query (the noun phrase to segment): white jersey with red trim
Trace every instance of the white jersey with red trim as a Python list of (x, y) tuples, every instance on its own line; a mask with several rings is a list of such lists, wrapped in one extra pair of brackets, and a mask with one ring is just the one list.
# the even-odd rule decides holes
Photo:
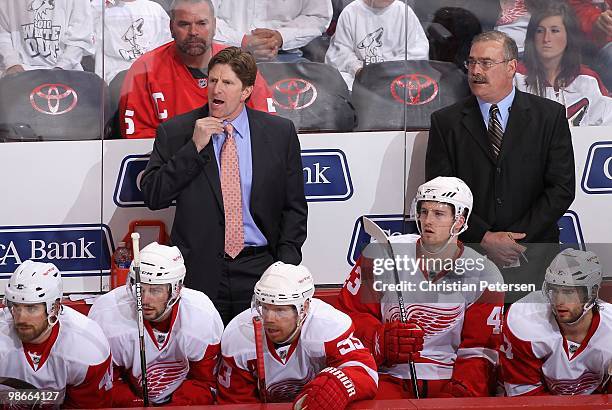
[[(219, 314), (208, 297), (201, 292), (183, 287), (180, 299), (174, 307), (169, 333), (161, 333), (152, 329), (146, 320), (145, 343), (149, 397), (153, 403), (165, 403), (189, 376), (190, 366), (208, 356), (216, 363), (223, 327)], [(89, 316), (100, 324), (110, 343), (114, 364), (127, 370), (131, 378), (140, 381), (141, 375), (139, 342), (135, 299), (125, 285), (113, 290), (97, 298), (90, 311)], [(210, 378), (215, 381), (210, 368)]]
[[(369, 352), (353, 334), (354, 328), (350, 318), (330, 305), (318, 299), (311, 299), (310, 308), (299, 335), (291, 344), (278, 347), (268, 340), (264, 344), (264, 355), (267, 398), (269, 402), (290, 402), (298, 395), (306, 384), (316, 377), (319, 372), (327, 367), (334, 367), (342, 370), (353, 383), (356, 391), (353, 401), (374, 398), (378, 379), (374, 360)], [(248, 308), (234, 318), (228, 325), (222, 339), (222, 361), (218, 375), (219, 403), (258, 402), (256, 370), (257, 359), (252, 318), (257, 314)]]
[[(425, 332), (423, 349), (415, 362), (417, 377), (424, 380), (458, 380), (474, 395), (486, 395), (493, 376), (491, 372), (498, 362), (497, 350), (501, 341), (501, 331), (504, 291), (499, 285), (503, 285), (503, 279), (497, 267), (489, 260), (472, 249), (459, 244), (461, 252), (454, 262), (454, 270), (444, 270), (436, 274), (425, 274), (419, 265), (411, 266), (411, 261), (415, 260), (417, 235), (390, 236), (396, 258), (400, 257), (408, 263), (399, 267), (398, 272), (407, 319), (419, 325)], [(382, 323), (400, 321), (400, 310), (397, 292), (392, 288), (381, 289), (382, 284), (396, 284), (395, 278), (387, 273), (377, 275), (372, 273), (372, 260), (361, 255), (349, 275), (339, 296), (339, 308), (351, 316), (355, 324), (357, 336), (373, 351), (381, 349), (378, 332)], [(408, 363), (389, 366), (381, 362), (378, 372), (402, 379), (410, 379), (410, 372)]]
[(528, 295), (512, 305), (508, 311), (503, 332), (504, 340), (501, 357), (503, 379), (506, 392), (509, 396), (546, 394), (563, 395), (589, 394), (600, 391), (609, 378), (609, 372), (612, 368), (612, 305), (598, 300), (599, 311), (594, 312), (592, 323), (584, 340), (579, 344), (567, 340), (562, 334), (552, 311), (551, 305), (540, 291)]
[(59, 403), (64, 402), (63, 406), (87, 408), (96, 407), (108, 407), (110, 403), (108, 390), (112, 388), (110, 346), (98, 324), (71, 308), (63, 306), (58, 323), (53, 328), (41, 355), (27, 357), (22, 343), (15, 332), (13, 318), (8, 308), (4, 308), (0, 313), (0, 378), (9, 377), (22, 386), (17, 388), (47, 389), (61, 392)]
[[(582, 65), (579, 75), (568, 85), (556, 91), (550, 86), (546, 86), (544, 97), (557, 102), (565, 106), (566, 110), (567, 118), (571, 126), (593, 126), (608, 125), (612, 124), (612, 98), (607, 96), (607, 91), (596, 73)], [(518, 89), (522, 91), (536, 94), (538, 93), (526, 84), (526, 71), (524, 67), (519, 67), (519, 71), (523, 71), (523, 73), (517, 72), (515, 76), (515, 83)]]

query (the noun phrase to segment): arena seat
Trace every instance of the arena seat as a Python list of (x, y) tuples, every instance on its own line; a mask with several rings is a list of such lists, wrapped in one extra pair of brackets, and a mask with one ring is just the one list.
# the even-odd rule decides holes
[(331, 37), (325, 33), (321, 36), (317, 37), (307, 44), (300, 49), (302, 52), (304, 58), (312, 62), (325, 63), (325, 56), (330, 44)]
[(470, 94), (465, 73), (452, 63), (422, 60), (414, 61), (391, 61), (367, 65), (356, 77), (353, 87), (352, 101), (356, 109), (358, 120), (356, 131), (395, 130), (424, 130), (430, 128), (430, 114), (439, 109), (448, 106)]
[(121, 138), (120, 130), (120, 126), (119, 119), (120, 121), (119, 110), (119, 102), (121, 94), (121, 88), (124, 80), (128, 71), (129, 70), (123, 70), (116, 75), (111, 81), (109, 85), (110, 106), (111, 120), (111, 128), (112, 130), (110, 136), (111, 139), (117, 139)]
[(4, 77), (0, 81), (0, 93), (3, 97), (0, 103), (0, 142), (37, 140), (48, 141), (71, 140), (94, 140), (106, 137), (110, 129), (110, 122), (108, 88), (102, 79), (93, 73), (68, 70), (55, 69), (51, 70), (32, 70)]
[(323, 63), (307, 62), (285, 63), (271, 62), (257, 63), (260, 70), (273, 92), (274, 104), (278, 114), (293, 121), (297, 129), (301, 132), (325, 131), (336, 132), (348, 132), (353, 130), (355, 122), (355, 112), (350, 100), (348, 89), (339, 72), (334, 68)]

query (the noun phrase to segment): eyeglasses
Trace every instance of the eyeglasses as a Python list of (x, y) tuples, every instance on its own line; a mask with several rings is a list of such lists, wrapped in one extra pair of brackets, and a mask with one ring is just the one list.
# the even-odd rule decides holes
[(511, 60), (506, 59), (498, 62), (496, 62), (489, 60), (481, 60), (469, 59), (464, 62), (465, 69), (473, 69), (477, 64), (481, 66), (484, 71), (491, 69), (493, 66), (507, 62)]

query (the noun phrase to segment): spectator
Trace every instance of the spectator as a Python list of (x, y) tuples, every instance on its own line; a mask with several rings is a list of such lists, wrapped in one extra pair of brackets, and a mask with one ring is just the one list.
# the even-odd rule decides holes
[[(544, 269), (558, 252), (559, 230), (557, 222), (573, 202), (575, 191), (575, 172), (572, 142), (564, 107), (555, 102), (516, 90), (514, 84), (518, 53), (515, 42), (504, 33), (493, 31), (475, 36), (467, 63), (469, 87), (474, 95), (432, 114), (426, 158), (426, 178), (431, 179), (437, 176), (455, 176), (465, 181), (474, 194), (474, 208), (470, 225), (462, 237), (465, 242), (478, 244), (501, 269), (505, 283), (541, 286)], [(507, 300), (523, 296), (518, 292), (513, 292)]]
[[(202, 106), (208, 102), (208, 64), (212, 56), (226, 47), (212, 41), (215, 31), (215, 19), (211, 0), (175, 0), (170, 11), (170, 30), (174, 40), (147, 53), (137, 60), (128, 71), (121, 90), (119, 109), (121, 135), (125, 138), (153, 138), (159, 124), (177, 115), (185, 113)], [(251, 97), (247, 104), (251, 108), (266, 111), (274, 111), (272, 104), (271, 93), (262, 77), (258, 75)]]
[(515, 40), (520, 56), (524, 51), (524, 45), (527, 28), (531, 14), (539, 10), (545, 10), (548, 6), (551, 0), (499, 0), (500, 6), (500, 11), (495, 26), (495, 30), (503, 32)]
[(603, 47), (612, 42), (612, 0), (602, 0), (598, 1), (592, 0), (568, 0), (569, 5), (574, 9), (580, 24), (580, 28), (589, 39), (600, 47)]
[[(104, 3), (97, 1), (92, 2), (93, 9), (96, 45), (95, 64), (95, 72), (108, 83), (121, 71), (129, 69), (133, 62), (146, 52), (172, 40), (169, 28), (169, 17), (163, 8), (156, 2), (149, 0), (117, 0), (111, 3), (108, 0)], [(102, 35), (102, 26), (105, 30)]]
[(301, 58), (301, 52), (297, 50), (325, 32), (330, 23), (333, 13), (331, 0), (228, 0), (216, 0), (218, 15), (216, 40), (227, 45), (238, 46), (253, 53), (257, 60), (267, 61), (271, 60), (288, 61), (294, 61)]
[(603, 125), (612, 123), (612, 101), (596, 73), (581, 64), (580, 41), (580, 33), (574, 13), (564, 4), (559, 4), (533, 15), (527, 30), (526, 48), (524, 65), (519, 65), (515, 83), (518, 89), (557, 101), (565, 106), (570, 125)]
[(597, 66), (600, 70), (604, 82), (608, 88), (612, 88), (612, 0), (568, 0), (569, 4), (573, 7), (578, 17), (580, 24), (582, 30), (599, 50), (596, 61)]
[(336, 29), (325, 58), (326, 63), (336, 67), (340, 71), (348, 86), (351, 90), (355, 76), (365, 65), (387, 61), (402, 60), (428, 59), (429, 53), (429, 44), (421, 25), (418, 19), (410, 7), (400, 0), (356, 0), (345, 7), (340, 15)]
[(10, 74), (33, 69), (44, 69), (57, 68), (75, 70), (82, 70), (81, 60), (84, 55), (90, 55), (94, 53), (91, 6), (89, 2), (81, 0), (9, 0), (2, 0), (0, 4), (0, 72)]

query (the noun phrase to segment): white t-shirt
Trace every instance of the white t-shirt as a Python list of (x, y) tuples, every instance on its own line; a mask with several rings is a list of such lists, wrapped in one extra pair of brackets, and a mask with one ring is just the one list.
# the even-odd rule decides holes
[[(347, 5), (342, 12), (337, 23), (336, 31), (326, 55), (325, 62), (335, 67), (340, 71), (351, 90), (356, 71), (366, 65), (385, 61), (429, 59), (429, 44), (418, 18), (410, 7), (405, 5), (402, 1), (396, 1), (382, 9), (373, 8), (365, 4), (363, 0), (357, 0)], [(408, 22), (406, 26), (406, 13)]]
[[(103, 9), (99, 1), (92, 2), (96, 32), (95, 72), (109, 83), (121, 71), (129, 69), (133, 62), (144, 53), (172, 40), (169, 25), (169, 16), (159, 4), (149, 0), (137, 0), (133, 1), (119, 1), (113, 6), (108, 6)], [(102, 34), (102, 12), (104, 12), (104, 38)], [(104, 74), (102, 72), (104, 64)]]
[(93, 27), (91, 7), (88, 1), (82, 0), (1, 0), (0, 5), (0, 71), (20, 63), (26, 70), (33, 69), (47, 69), (57, 67), (65, 69), (82, 70), (81, 60), (84, 55), (90, 55), (94, 53), (93, 37)]

